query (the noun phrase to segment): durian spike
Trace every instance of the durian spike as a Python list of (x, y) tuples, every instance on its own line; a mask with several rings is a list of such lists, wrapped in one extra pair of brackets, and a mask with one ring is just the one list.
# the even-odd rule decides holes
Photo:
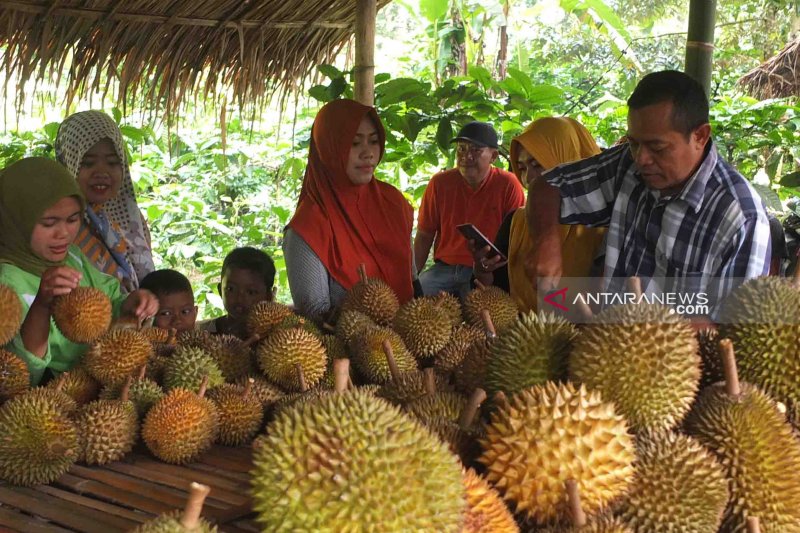
[(425, 368), (423, 371), (423, 381), (424, 387), (426, 394), (431, 396), (435, 395), (437, 391), (436, 384), (436, 377), (435, 372), (433, 368)]
[(734, 397), (739, 396), (741, 391), (739, 381), (733, 345), (729, 338), (719, 340), (719, 352), (722, 362), (726, 387), (726, 393), (730, 396)]
[(486, 289), (486, 285), (485, 285), (477, 279), (476, 280), (475, 278), (474, 283), (478, 289), (482, 289), (480, 290)]
[(470, 397), (467, 404), (460, 414), (459, 423), (459, 427), (464, 430), (469, 429), (472, 425), (480, 407), (483, 402), (486, 399), (487, 395), (484, 389), (477, 387)]
[(366, 271), (365, 263), (364, 265), (363, 263), (359, 265), (358, 270), (359, 277), (361, 282), (366, 283), (368, 279)]
[(142, 366), (137, 377), (138, 380), (142, 380), (144, 379), (146, 374), (147, 365), (146, 363), (142, 365)]
[(133, 378), (132, 376), (128, 376), (121, 390), (119, 400), (124, 403), (129, 400), (130, 389), (132, 384)]
[(627, 286), (628, 290), (636, 295), (637, 301), (641, 297), (642, 293), (642, 288), (641, 279), (636, 276), (632, 276), (627, 279)]
[(198, 392), (198, 397), (203, 398), (206, 392), (209, 378), (208, 375), (204, 375), (200, 384)]
[(584, 527), (587, 523), (587, 518), (581, 506), (580, 494), (577, 482), (573, 479), (568, 479), (565, 483), (569, 504), (571, 518), (573, 526), (578, 527)]
[(397, 383), (399, 379), (400, 373), (398, 366), (394, 357), (392, 346), (390, 341), (387, 339), (382, 342), (382, 347), (387, 359), (387, 361), (392, 379), (393, 382)]
[(759, 517), (748, 517), (746, 523), (747, 533), (761, 533)]
[(244, 390), (242, 396), (243, 398), (247, 398), (250, 394), (254, 385), (254, 378), (250, 377), (247, 381), (244, 386)]
[(261, 336), (257, 334), (254, 334), (242, 343), (242, 346), (248, 348), (254, 344), (255, 344), (261, 340)]
[(486, 309), (481, 309), (480, 313), (484, 326), (485, 333), (488, 339), (495, 339), (497, 335), (495, 327), (492, 320), (490, 312)]
[(307, 381), (306, 380), (302, 366), (299, 362), (295, 364), (295, 369), (300, 386), (301, 392), (306, 392), (308, 389)]
[(210, 491), (210, 486), (192, 482), (190, 486), (190, 493), (181, 518), (180, 523), (188, 531), (193, 531), (198, 527), (204, 501)]
[(334, 359), (333, 365), (334, 379), (334, 390), (338, 393), (342, 393), (347, 390), (350, 382), (350, 360), (345, 358)]

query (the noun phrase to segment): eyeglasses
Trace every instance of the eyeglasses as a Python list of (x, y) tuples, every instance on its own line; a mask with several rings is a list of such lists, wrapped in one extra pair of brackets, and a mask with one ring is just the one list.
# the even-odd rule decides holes
[(477, 146), (473, 144), (469, 143), (458, 143), (456, 149), (456, 153), (459, 155), (468, 155), (474, 158), (479, 156), (486, 147)]

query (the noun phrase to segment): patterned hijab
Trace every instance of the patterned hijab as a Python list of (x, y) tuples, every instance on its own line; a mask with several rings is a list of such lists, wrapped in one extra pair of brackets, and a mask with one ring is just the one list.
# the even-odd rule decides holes
[[(137, 280), (155, 270), (150, 246), (148, 242), (144, 220), (137, 204), (129, 167), (120, 130), (114, 121), (107, 114), (97, 111), (86, 111), (73, 114), (63, 121), (58, 132), (55, 145), (56, 157), (77, 180), (80, 165), (85, 153), (103, 139), (110, 139), (122, 164), (122, 181), (118, 195), (101, 206), (87, 206), (86, 220), (106, 246), (118, 264), (138, 287)], [(120, 247), (120, 241), (125, 240), (128, 247)], [(123, 253), (118, 251), (127, 248)]]
[(0, 171), (0, 263), (12, 264), (27, 272), (40, 276), (49, 268), (63, 264), (48, 261), (36, 255), (31, 248), (31, 237), (35, 226), (45, 211), (63, 198), (71, 196), (75, 197), (83, 209), (84, 202), (77, 184), (68, 171), (60, 164), (52, 160), (39, 157), (21, 159)]

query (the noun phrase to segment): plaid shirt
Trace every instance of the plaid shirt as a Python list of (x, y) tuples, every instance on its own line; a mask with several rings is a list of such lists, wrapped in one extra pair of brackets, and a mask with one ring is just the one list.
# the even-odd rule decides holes
[(627, 277), (636, 275), (642, 278), (645, 292), (654, 287), (650, 284), (653, 279), (672, 279), (669, 290), (694, 291), (702, 290), (708, 293), (712, 303), (723, 297), (745, 279), (768, 274), (770, 253), (770, 229), (766, 213), (759, 196), (745, 179), (719, 156), (712, 142), (703, 161), (680, 193), (662, 198), (659, 192), (648, 188), (641, 180), (627, 144), (609, 149), (594, 157), (558, 167), (545, 175), (545, 179), (562, 193), (561, 223), (608, 227), (605, 262), (605, 289), (611, 291), (620, 290), (619, 284)]

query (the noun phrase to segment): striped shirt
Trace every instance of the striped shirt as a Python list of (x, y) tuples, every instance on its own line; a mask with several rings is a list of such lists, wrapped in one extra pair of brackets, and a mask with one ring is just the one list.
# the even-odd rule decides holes
[(544, 175), (547, 182), (561, 191), (561, 223), (608, 227), (604, 272), (606, 291), (619, 291), (625, 278), (636, 275), (642, 278), (645, 292), (653, 288), (652, 280), (669, 280), (669, 290), (707, 292), (713, 305), (745, 279), (766, 275), (769, 269), (770, 247), (770, 229), (766, 213), (760, 198), (748, 181), (719, 156), (712, 142), (704, 160), (679, 193), (663, 197), (658, 191), (647, 188), (641, 180), (627, 144), (612, 148), (594, 157), (558, 167)]

